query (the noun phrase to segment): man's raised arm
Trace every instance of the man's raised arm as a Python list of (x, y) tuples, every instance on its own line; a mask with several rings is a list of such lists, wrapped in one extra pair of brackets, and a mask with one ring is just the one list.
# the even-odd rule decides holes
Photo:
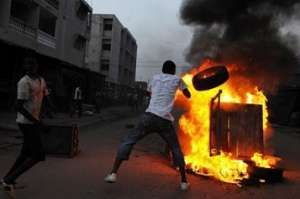
[(182, 90), (183, 93), (185, 97), (190, 98), (191, 96), (191, 94), (189, 90), (187, 89), (189, 88), (186, 88)]

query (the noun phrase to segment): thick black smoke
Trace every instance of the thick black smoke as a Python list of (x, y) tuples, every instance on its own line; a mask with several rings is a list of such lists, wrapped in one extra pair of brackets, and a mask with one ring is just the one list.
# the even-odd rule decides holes
[(211, 58), (218, 62), (226, 64), (238, 64), (242, 67), (237, 69), (237, 73), (250, 78), (258, 86), (266, 90), (271, 90), (283, 81), (285, 81), (297, 66), (297, 58), (293, 50), (293, 44), (297, 42), (292, 34), (281, 35), (281, 29), (285, 24), (296, 12), (296, 8), (299, 8), (300, 0), (184, 0), (181, 10), (181, 17), (184, 23), (196, 27), (191, 45), (187, 54), (187, 61), (194, 65), (198, 65), (204, 58)]

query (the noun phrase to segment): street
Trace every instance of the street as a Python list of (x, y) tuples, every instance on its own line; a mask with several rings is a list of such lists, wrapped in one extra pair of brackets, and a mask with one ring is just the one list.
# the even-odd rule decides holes
[[(277, 184), (264, 184), (239, 188), (238, 186), (219, 182), (212, 179), (191, 175), (187, 175), (191, 185), (191, 189), (187, 192), (180, 191), (179, 186), (179, 176), (176, 170), (170, 167), (167, 160), (160, 154), (163, 149), (162, 141), (155, 135), (149, 136), (136, 146), (132, 154), (130, 161), (123, 165), (118, 176), (118, 180), (116, 184), (107, 184), (102, 180), (110, 170), (117, 147), (120, 140), (126, 133), (130, 129), (126, 128), (130, 124), (135, 124), (138, 117), (105, 124), (95, 125), (82, 128), (80, 132), (80, 143), (81, 153), (73, 159), (68, 159), (48, 157), (47, 161), (40, 164), (21, 177), (18, 183), (21, 185), (26, 185), (24, 189), (16, 190), (17, 198), (22, 199), (92, 199), (155, 198), (159, 199), (190, 198), (204, 198), (208, 199), (213, 198), (231, 199), (238, 198), (252, 198), (263, 199), (267, 198), (278, 199), (296, 199), (300, 197), (300, 154), (299, 149), (300, 137), (300, 133), (294, 133), (289, 129), (277, 127), (271, 144), (275, 150), (274, 153), (281, 156), (284, 160), (284, 164), (287, 169), (285, 173), (285, 182)], [(6, 149), (0, 149), (0, 175), (3, 176), (15, 159), (19, 149), (18, 146)], [(3, 192), (0, 192), (0, 198), (5, 199)]]

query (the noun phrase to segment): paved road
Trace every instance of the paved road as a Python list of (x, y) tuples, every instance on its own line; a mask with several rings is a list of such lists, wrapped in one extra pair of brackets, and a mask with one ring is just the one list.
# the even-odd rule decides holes
[[(100, 126), (87, 127), (81, 130), (80, 136), (82, 153), (74, 159), (64, 159), (51, 157), (45, 162), (37, 166), (19, 180), (19, 183), (27, 185), (25, 189), (16, 191), (19, 199), (63, 199), (67, 198), (74, 199), (136, 199), (147, 198), (168, 199), (181, 198), (232, 199), (249, 198), (263, 199), (267, 198), (276, 199), (295, 199), (300, 198), (300, 154), (299, 150), (300, 138), (299, 134), (286, 135), (286, 133), (276, 133), (272, 143), (275, 147), (275, 152), (283, 156), (286, 160), (286, 164), (289, 169), (285, 174), (287, 181), (281, 184), (239, 188), (234, 185), (225, 184), (201, 177), (189, 175), (189, 180), (192, 186), (190, 191), (186, 193), (182, 193), (178, 188), (178, 183), (179, 177), (176, 171), (169, 167), (168, 163), (160, 154), (158, 149), (162, 142), (160, 141), (155, 141), (157, 137), (152, 135), (137, 146), (130, 161), (123, 166), (119, 174), (118, 183), (114, 184), (107, 184), (102, 180), (109, 170), (112, 162), (115, 151), (120, 139), (127, 132), (126, 125), (136, 122), (136, 118), (132, 118)], [(13, 161), (17, 152), (17, 148), (6, 150), (0, 150), (0, 175), (3, 175)], [(0, 199), (4, 198), (1, 192)], [(284, 132), (280, 128), (278, 131)]]

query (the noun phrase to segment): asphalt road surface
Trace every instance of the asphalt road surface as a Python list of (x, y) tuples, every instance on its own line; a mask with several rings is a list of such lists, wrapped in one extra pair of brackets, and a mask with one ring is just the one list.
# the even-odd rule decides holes
[[(27, 186), (23, 189), (17, 190), (17, 198), (22, 199), (124, 199), (146, 198), (169, 199), (179, 198), (212, 199), (241, 199), (245, 198), (268, 199), (300, 199), (300, 134), (294, 133), (292, 129), (277, 128), (271, 143), (276, 154), (280, 155), (284, 158), (287, 169), (285, 173), (286, 182), (277, 184), (252, 186), (244, 187), (240, 188), (235, 185), (226, 184), (210, 179), (198, 176), (188, 175), (188, 178), (191, 184), (191, 189), (187, 192), (181, 192), (179, 188), (179, 176), (176, 170), (172, 169), (165, 158), (160, 153), (163, 149), (162, 141), (157, 136), (153, 135), (146, 137), (144, 141), (137, 145), (131, 157), (130, 161), (125, 163), (121, 169), (116, 184), (106, 184), (103, 179), (110, 169), (120, 139), (125, 135), (128, 130), (125, 126), (136, 123), (137, 118), (131, 118), (99, 126), (95, 125), (80, 130), (81, 153), (76, 157), (72, 159), (67, 159), (50, 157), (44, 162), (38, 165), (19, 179), (19, 184)], [(0, 175), (2, 176), (12, 164), (19, 149), (17, 146), (9, 149), (0, 149)], [(0, 199), (5, 199), (5, 196), (0, 191)]]

